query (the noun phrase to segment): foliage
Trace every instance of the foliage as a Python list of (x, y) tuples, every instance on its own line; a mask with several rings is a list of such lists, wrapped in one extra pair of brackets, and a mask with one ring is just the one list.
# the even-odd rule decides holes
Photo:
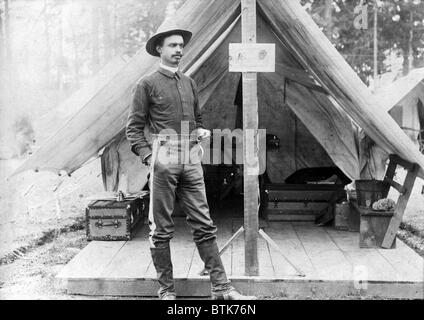
[(138, 50), (142, 50), (147, 39), (158, 27), (164, 19), (185, 2), (185, 0), (21, 0), (11, 1), (0, 0), (0, 145), (10, 149), (16, 146), (9, 137), (13, 131), (14, 119), (23, 114), (29, 115), (33, 124), (37, 139), (40, 144), (52, 134), (47, 114), (73, 93), (83, 86), (86, 80), (92, 77), (116, 57), (134, 55)]
[[(368, 7), (368, 29), (355, 29), (354, 22), (358, 15), (354, 10), (362, 1), (340, 0), (301, 0), (302, 4), (306, 7), (315, 21), (324, 31), (332, 42), (363, 80), (368, 83), (374, 71), (373, 58), (374, 52), (373, 48), (374, 0), (364, 0), (363, 4)], [(380, 74), (390, 70), (391, 66), (387, 62), (392, 53), (403, 59), (403, 74), (408, 73), (410, 64), (409, 56), (413, 56), (412, 67), (424, 66), (424, 0), (377, 0), (378, 6), (378, 69)]]

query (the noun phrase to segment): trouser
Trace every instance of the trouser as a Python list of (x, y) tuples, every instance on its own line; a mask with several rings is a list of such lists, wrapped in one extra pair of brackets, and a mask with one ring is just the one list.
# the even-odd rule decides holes
[(192, 230), (192, 235), (200, 256), (205, 263), (206, 268), (210, 274), (212, 292), (217, 293), (226, 292), (233, 289), (226, 276), (216, 243), (216, 235), (217, 229), (211, 218), (207, 201), (203, 173), (200, 156), (198, 157), (199, 145), (192, 143), (187, 147), (180, 141), (163, 141), (156, 137), (153, 142), (150, 185), (149, 225), (150, 229), (149, 238), (152, 256), (157, 272), (160, 286), (159, 295), (163, 295), (167, 292), (175, 292), (173, 280), (172, 267), (169, 244), (174, 234), (174, 223), (172, 217), (176, 197), (178, 197), (180, 206), (186, 215), (186, 219)]

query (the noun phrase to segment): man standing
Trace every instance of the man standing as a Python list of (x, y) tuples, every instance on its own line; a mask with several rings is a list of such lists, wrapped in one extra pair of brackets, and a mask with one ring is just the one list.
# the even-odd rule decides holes
[[(160, 65), (158, 70), (138, 81), (132, 105), (129, 112), (126, 133), (132, 152), (141, 157), (141, 161), (150, 168), (150, 198), (149, 221), (150, 232), (149, 237), (152, 259), (155, 266), (160, 287), (158, 294), (161, 299), (176, 299), (170, 248), (170, 241), (173, 237), (174, 227), (172, 216), (176, 195), (181, 206), (187, 216), (187, 221), (191, 227), (194, 240), (200, 256), (210, 276), (212, 298), (230, 300), (254, 299), (256, 297), (244, 296), (236, 291), (227, 278), (220, 256), (216, 240), (216, 227), (210, 217), (201, 162), (194, 160), (191, 156), (198, 146), (197, 141), (210, 136), (210, 131), (203, 128), (196, 83), (178, 70), (184, 47), (191, 39), (191, 32), (179, 29), (169, 29), (151, 36), (146, 45), (146, 49), (149, 54), (160, 57)], [(150, 126), (152, 133), (152, 147), (148, 143), (144, 131), (146, 124)], [(194, 136), (183, 132), (194, 132)], [(179, 161), (168, 161), (172, 158)], [(186, 149), (192, 150), (187, 154)]]

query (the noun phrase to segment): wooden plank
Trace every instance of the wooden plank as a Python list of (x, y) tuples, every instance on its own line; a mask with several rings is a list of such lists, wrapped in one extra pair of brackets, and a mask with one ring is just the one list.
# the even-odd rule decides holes
[[(259, 170), (258, 148), (255, 144), (257, 143), (258, 125), (257, 73), (242, 73), (243, 91), (243, 130), (244, 196), (244, 213), (245, 243), (245, 271), (247, 275), (256, 276), (259, 274), (258, 252), (258, 231), (259, 227), (258, 208), (259, 184), (258, 180)], [(242, 43), (256, 43), (256, 0), (241, 0), (242, 24)]]
[(363, 249), (359, 248), (358, 235), (359, 234), (345, 231), (338, 231), (331, 228), (325, 228), (325, 230), (340, 250), (351, 263), (351, 278), (354, 279), (356, 274), (363, 274), (366, 280), (395, 281), (406, 280), (401, 278), (396, 269), (375, 249)]
[(376, 249), (397, 271), (402, 279), (409, 281), (424, 281), (424, 262), (423, 258), (418, 255), (414, 250), (409, 247), (404, 243), (398, 239), (396, 249), (391, 250), (383, 249)]
[(260, 237), (258, 241), (258, 249), (259, 271), (259, 277), (274, 279), (275, 277), (275, 273), (274, 266), (273, 266), (270, 254), (270, 248), (268, 243), (261, 237)]
[[(390, 161), (385, 174), (384, 180), (393, 180), (394, 176), (396, 172), (397, 164), (392, 157), (390, 157)], [(388, 195), (390, 190), (390, 186), (387, 186), (384, 191), (383, 196), (386, 198)]]
[[(254, 278), (245, 277), (232, 280), (232, 284), (240, 291), (258, 296), (288, 299), (308, 299), (312, 298), (321, 299), (333, 299), (351, 297), (349, 298), (364, 299), (376, 298), (381, 299), (422, 299), (423, 295), (423, 282), (411, 282), (403, 283), (375, 281), (368, 284), (367, 290), (358, 290), (353, 287), (352, 280), (340, 281), (331, 281), (303, 279), (288, 279), (274, 280), (260, 277)], [(90, 279), (84, 280), (72, 280), (68, 282), (67, 293), (73, 294), (97, 296), (101, 299), (103, 295), (110, 296), (115, 296), (132, 297), (136, 296), (147, 297), (156, 297), (157, 285), (155, 280), (149, 280), (133, 279), (133, 281), (107, 279), (109, 280)], [(210, 297), (210, 283), (205, 279), (190, 279), (189, 281), (185, 280), (176, 280), (176, 285), (177, 295), (181, 297)]]
[(117, 254), (113, 258), (111, 262), (104, 269), (101, 274), (101, 277), (108, 278), (143, 278), (151, 260), (150, 246), (149, 244), (148, 237), (149, 229), (147, 225), (144, 225), (131, 241), (127, 241)]
[(300, 276), (304, 277), (305, 275), (298, 265), (297, 266), (290, 261), (285, 254), (280, 248), (276, 242), (269, 237), (270, 236), (266, 234), (262, 228), (261, 230), (260, 228), (259, 233), (263, 239), (267, 242), (268, 247), (271, 247), (277, 251), (280, 255), (292, 268), (296, 270), (298, 276)]
[(260, 43), (262, 44), (252, 43), (242, 44), (236, 43), (232, 43), (229, 47), (229, 72), (275, 72), (275, 44), (268, 44)]
[[(283, 252), (288, 259), (295, 265), (300, 267), (308, 279), (315, 277), (316, 271), (311, 261), (306, 252), (304, 247), (296, 233), (291, 223), (275, 222), (270, 222), (268, 227), (263, 229), (270, 236)], [(285, 260), (278, 251), (271, 247), (270, 252), (271, 260), (273, 264), (275, 272), (275, 276), (277, 279), (282, 278), (296, 276), (296, 272)]]
[(73, 278), (96, 278), (100, 277), (103, 271), (113, 260), (113, 259), (126, 243), (126, 241), (92, 241), (62, 269), (58, 276), (60, 278), (72, 279)]
[(388, 178), (384, 178), (384, 181), (388, 183), (394, 188), (401, 194), (405, 193), (406, 192), (406, 188), (400, 184), (393, 180)]
[[(328, 228), (324, 230), (333, 241), (339, 251), (351, 262), (351, 266), (356, 264), (370, 266), (369, 279), (366, 290), (355, 289), (352, 272), (347, 279), (341, 280), (320, 277), (315, 270), (313, 265), (297, 235), (295, 228), (305, 228), (305, 232), (316, 230), (313, 226), (298, 222), (293, 229), (292, 224), (273, 222), (264, 227), (266, 231), (275, 241), (293, 263), (302, 267), (306, 274), (306, 278), (293, 277), (293, 271), (278, 253), (271, 251), (272, 264), (276, 273), (275, 278), (271, 279), (266, 275), (258, 277), (247, 277), (242, 274), (232, 275), (232, 284), (243, 292), (259, 295), (289, 298), (300, 298), (315, 297), (319, 298), (356, 297), (368, 297), (415, 299), (422, 299), (423, 293), (423, 259), (400, 240), (396, 250), (372, 249), (358, 249), (357, 233), (337, 232)], [(158, 286), (155, 273), (150, 279), (137, 277), (107, 276), (105, 272), (100, 276), (83, 278), (78, 276), (70, 278), (66, 281), (66, 290), (70, 294), (125, 296), (133, 296), (156, 297)], [(178, 296), (206, 297), (210, 295), (210, 283), (207, 277), (202, 278), (176, 279), (176, 288)], [(146, 234), (139, 233), (132, 242), (145, 240)], [(316, 255), (326, 254), (322, 251), (323, 245), (315, 246)], [(235, 232), (242, 224), (242, 218), (233, 224)], [(240, 259), (238, 268), (243, 274), (244, 268), (244, 260)], [(240, 257), (244, 254), (243, 246), (239, 244), (238, 249)], [(326, 260), (325, 268), (331, 268), (331, 260)], [(220, 237), (222, 245), (229, 237)], [(128, 261), (133, 261), (133, 255), (127, 257)], [(317, 263), (316, 257), (312, 255), (313, 262)], [(108, 245), (118, 242), (102, 242)], [(130, 245), (128, 241), (121, 250), (125, 250), (125, 246)], [(229, 225), (228, 221), (223, 220), (224, 225)], [(121, 254), (120, 250), (113, 261)], [(107, 253), (111, 250), (102, 250)], [(149, 242), (145, 242), (147, 248)], [(331, 249), (331, 244), (327, 247)], [(86, 254), (86, 258), (91, 257)]]
[(395, 211), (394, 215), (391, 220), (387, 230), (386, 234), (382, 243), (382, 248), (389, 248), (391, 247), (396, 236), (397, 231), (398, 231), (410, 196), (419, 170), (419, 166), (415, 164), (412, 169), (413, 170), (408, 170), (408, 172), (404, 182), (403, 187), (407, 189), (403, 194), (399, 196), (397, 203), (395, 207)]
[(295, 225), (294, 228), (302, 243), (317, 272), (317, 276), (321, 279), (332, 280), (342, 280), (351, 279), (350, 274), (351, 264), (344, 255), (334, 243), (322, 227), (311, 227), (299, 226)]

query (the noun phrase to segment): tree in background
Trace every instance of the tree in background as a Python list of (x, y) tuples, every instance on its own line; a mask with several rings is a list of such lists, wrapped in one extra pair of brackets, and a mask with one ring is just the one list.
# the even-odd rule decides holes
[(138, 1), (132, 2), (131, 6), (127, 6), (123, 8), (122, 16), (124, 17), (123, 26), (123, 30), (125, 30), (120, 38), (121, 46), (125, 47), (125, 53), (131, 56), (141, 49), (148, 38), (153, 35), (164, 20), (166, 16), (167, 10), (171, 6), (176, 10), (187, 0), (144, 0), (142, 1)]
[[(314, 20), (323, 30), (327, 36), (364, 82), (368, 84), (373, 75), (374, 67), (373, 56), (374, 52), (373, 27), (374, 17), (373, 12), (374, 0), (364, 0), (363, 4), (367, 6), (369, 12), (368, 17), (368, 29), (356, 29), (354, 23), (356, 16), (355, 9), (362, 1), (342, 0), (301, 0), (302, 4), (307, 8)], [(380, 74), (389, 71), (391, 66), (386, 64), (386, 60), (392, 53), (403, 59), (403, 73), (408, 74), (410, 67), (422, 67), (424, 63), (424, 30), (423, 26), (424, 16), (424, 1), (420, 0), (378, 0), (378, 69)]]
[(39, 144), (51, 134), (49, 124), (43, 119), (49, 119), (47, 115), (57, 106), (114, 58), (121, 55), (131, 56), (143, 48), (146, 41), (156, 30), (169, 12), (176, 9), (183, 4), (186, 0), (92, 0), (88, 1), (66, 0), (24, 0), (18, 1), (0, 0), (0, 154), (5, 148), (10, 150), (20, 145), (18, 154), (25, 154), (28, 146), (33, 140), (31, 132), (24, 130), (17, 131), (16, 120), (26, 115)]
[(383, 27), (381, 31), (381, 36), (383, 40), (389, 43), (391, 50), (399, 56), (403, 58), (403, 74), (407, 75), (412, 68), (424, 67), (424, 1), (420, 0), (393, 1), (384, 1), (383, 7), (382, 22)]
[(10, 5), (9, 0), (0, 0), (0, 67), (4, 66), (6, 59), (11, 59), (10, 42), (10, 17), (9, 10), (10, 12), (9, 5)]

